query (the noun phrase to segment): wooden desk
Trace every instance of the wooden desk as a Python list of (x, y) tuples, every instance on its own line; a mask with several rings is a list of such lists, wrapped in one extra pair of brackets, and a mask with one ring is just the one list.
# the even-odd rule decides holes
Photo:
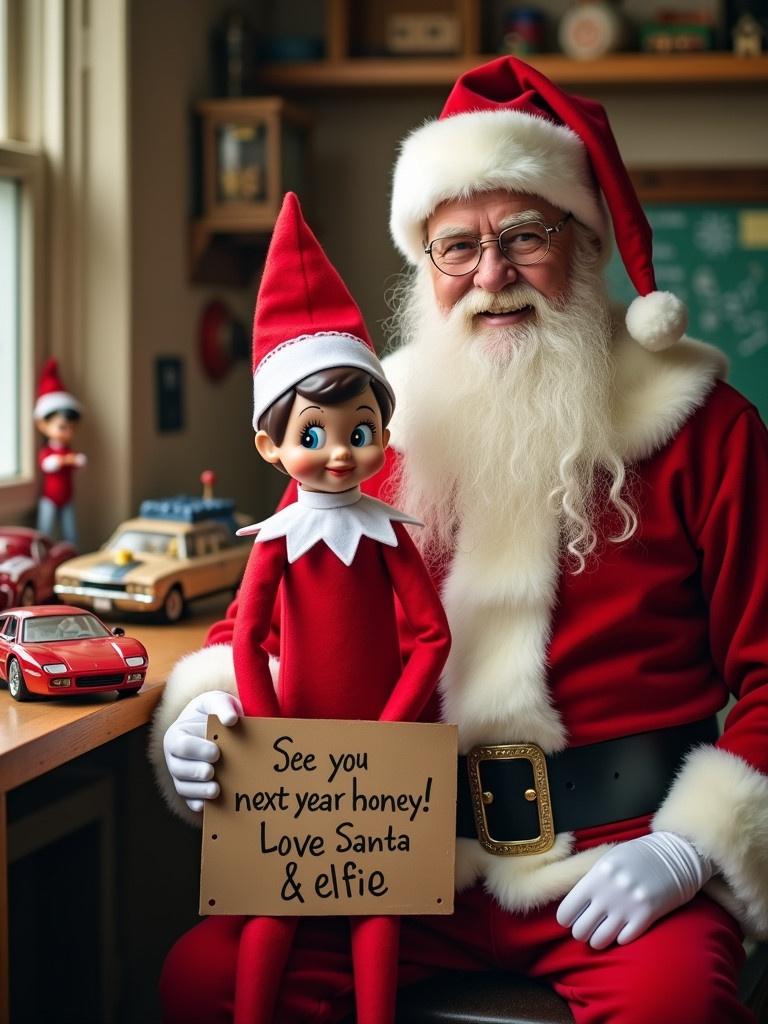
[(220, 597), (196, 604), (191, 616), (178, 625), (166, 626), (133, 622), (121, 623), (127, 634), (138, 638), (147, 648), (149, 659), (147, 680), (137, 696), (118, 700), (113, 693), (20, 703), (12, 699), (6, 688), (0, 692), (0, 1024), (9, 1024), (8, 846), (6, 797), (9, 791), (148, 722), (160, 698), (169, 670), (181, 655), (199, 648), (210, 625), (222, 617), (226, 604)]

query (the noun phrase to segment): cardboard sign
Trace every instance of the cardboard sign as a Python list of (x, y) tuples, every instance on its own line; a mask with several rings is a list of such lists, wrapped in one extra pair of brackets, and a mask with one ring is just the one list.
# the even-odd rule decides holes
[(457, 754), (457, 729), (450, 725), (328, 720), (242, 718), (233, 728), (222, 727), (215, 717), (208, 717), (208, 735), (222, 750), (215, 772), (222, 791), (216, 801), (206, 801), (204, 813), (200, 903), (200, 914), (295, 915), (450, 914), (453, 910)]

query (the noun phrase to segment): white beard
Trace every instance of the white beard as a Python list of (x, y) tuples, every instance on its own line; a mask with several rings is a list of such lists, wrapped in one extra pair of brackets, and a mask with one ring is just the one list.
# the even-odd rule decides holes
[[(555, 304), (526, 286), (514, 286), (498, 296), (472, 290), (447, 316), (436, 309), (428, 273), (417, 276), (396, 322), (409, 343), (408, 378), (398, 386), (397, 435), (405, 453), (396, 504), (427, 524), (414, 536), (426, 559), (447, 571), (442, 594), (454, 641), (441, 685), (444, 720), (458, 723), (461, 750), (479, 743), (536, 741), (547, 752), (562, 749), (568, 738), (546, 686), (546, 650), (563, 544), (579, 572), (596, 545), (591, 496), (597, 471), (605, 471), (612, 482), (609, 499), (624, 518), (624, 537), (634, 529), (634, 515), (620, 497), (625, 467), (611, 445), (611, 339), (614, 326), (591, 250), (577, 244), (570, 294)], [(533, 305), (531, 321), (514, 327), (477, 329), (473, 316), (480, 310), (497, 311)]]
[[(578, 242), (571, 294), (555, 304), (527, 285), (515, 285), (498, 296), (473, 290), (447, 315), (436, 308), (428, 273), (417, 276), (396, 322), (408, 334), (411, 372), (398, 397), (402, 409), (397, 432), (406, 439), (404, 467), (395, 504), (426, 522), (417, 540), (425, 557), (432, 559), (451, 552), (460, 526), (465, 542), (501, 541), (507, 549), (517, 536), (525, 537), (532, 522), (557, 519), (565, 544), (579, 571), (596, 544), (591, 503), (596, 470), (606, 469), (612, 481), (611, 498), (626, 526), (622, 539), (635, 529), (634, 515), (619, 495), (624, 482), (624, 466), (612, 446), (610, 406), (612, 377), (610, 347), (614, 326), (600, 275)], [(476, 329), (472, 318), (477, 311), (517, 308), (531, 304), (536, 315), (517, 327)]]

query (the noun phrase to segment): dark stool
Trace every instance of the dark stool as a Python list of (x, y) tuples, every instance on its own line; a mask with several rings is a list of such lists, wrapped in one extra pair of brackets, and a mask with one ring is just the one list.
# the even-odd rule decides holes
[(566, 1003), (549, 988), (532, 980), (505, 972), (451, 972), (402, 989), (398, 999), (397, 1024), (573, 1024), (573, 1018)]

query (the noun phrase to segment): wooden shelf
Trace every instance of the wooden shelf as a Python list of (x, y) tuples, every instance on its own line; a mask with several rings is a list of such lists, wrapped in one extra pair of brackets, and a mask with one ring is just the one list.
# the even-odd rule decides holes
[[(621, 53), (593, 61), (579, 61), (560, 55), (542, 55), (528, 58), (529, 62), (554, 81), (563, 86), (630, 88), (650, 86), (687, 88), (705, 86), (765, 86), (768, 82), (768, 55), (743, 59), (730, 53), (711, 52), (702, 54), (668, 55), (637, 53)], [(495, 59), (495, 55), (476, 55), (451, 58), (353, 58), (312, 62), (265, 65), (260, 75), (260, 85), (266, 89), (282, 92), (309, 90), (330, 91), (353, 89), (449, 88), (460, 74), (481, 63)]]

